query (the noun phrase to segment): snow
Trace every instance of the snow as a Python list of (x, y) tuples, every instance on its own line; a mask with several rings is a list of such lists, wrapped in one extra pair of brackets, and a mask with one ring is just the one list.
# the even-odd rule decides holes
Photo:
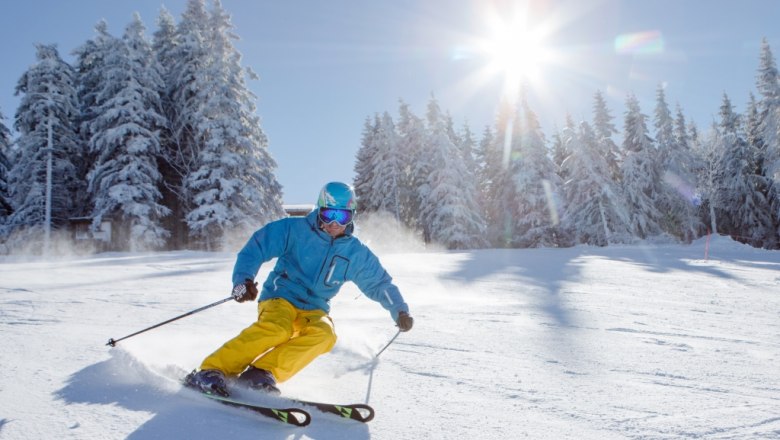
[[(780, 438), (780, 296), (780, 255), (719, 238), (708, 245), (705, 238), (689, 246), (657, 245), (514, 250), (378, 252), (405, 296), (416, 320), (414, 330), (403, 334), (376, 360), (372, 357), (395, 335), (395, 329), (387, 313), (349, 284), (334, 301), (332, 314), (340, 338), (335, 348), (280, 387), (287, 396), (344, 403), (369, 402), (377, 412), (375, 420), (364, 426), (311, 410), (314, 422), (307, 428), (287, 427), (269, 419), (201, 398), (177, 384), (179, 377), (254, 319), (255, 307), (231, 301), (120, 342), (114, 349), (105, 343), (227, 297), (234, 254), (201, 252), (111, 253), (88, 257), (69, 256), (46, 261), (7, 257), (0, 260), (0, 391), (0, 439), (151, 439), (162, 438), (363, 439), (544, 438), (559, 439)], [(271, 267), (261, 268), (261, 281)]]

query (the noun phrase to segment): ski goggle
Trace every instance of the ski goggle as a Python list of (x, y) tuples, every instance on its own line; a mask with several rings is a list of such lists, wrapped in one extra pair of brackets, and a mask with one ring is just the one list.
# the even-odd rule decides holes
[(329, 224), (335, 221), (342, 226), (346, 226), (350, 224), (353, 220), (354, 213), (352, 210), (329, 208), (320, 207), (319, 210), (319, 218), (324, 224)]

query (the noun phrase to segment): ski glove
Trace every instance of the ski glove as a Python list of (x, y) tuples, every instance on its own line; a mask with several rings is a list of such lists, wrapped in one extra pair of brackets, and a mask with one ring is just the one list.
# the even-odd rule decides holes
[(397, 319), (396, 323), (398, 327), (401, 332), (406, 332), (410, 330), (413, 326), (414, 319), (405, 311), (401, 311), (398, 315), (398, 319)]
[(257, 298), (258, 290), (255, 283), (251, 279), (246, 279), (244, 283), (236, 285), (233, 289), (231, 294), (234, 299), (238, 302), (253, 301)]

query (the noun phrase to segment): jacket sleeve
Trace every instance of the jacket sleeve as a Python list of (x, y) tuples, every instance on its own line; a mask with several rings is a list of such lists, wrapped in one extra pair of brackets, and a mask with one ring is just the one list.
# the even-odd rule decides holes
[(364, 294), (371, 299), (380, 303), (382, 307), (389, 311), (393, 320), (397, 321), (399, 312), (404, 311), (408, 313), (409, 309), (402, 296), (398, 287), (394, 284), (390, 276), (381, 265), (377, 257), (369, 249), (365, 248), (365, 256), (361, 260), (361, 266), (358, 270), (353, 281)]
[(243, 248), (239, 251), (233, 271), (232, 278), (233, 285), (241, 284), (247, 279), (254, 280), (259, 269), (262, 264), (272, 259), (280, 256), (284, 251), (287, 245), (289, 234), (289, 223), (286, 218), (278, 221), (271, 222), (255, 232), (250, 238)]

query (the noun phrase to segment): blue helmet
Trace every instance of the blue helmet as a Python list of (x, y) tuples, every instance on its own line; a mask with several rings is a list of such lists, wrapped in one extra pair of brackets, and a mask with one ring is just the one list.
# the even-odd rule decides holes
[(320, 192), (317, 203), (318, 208), (345, 209), (355, 211), (357, 207), (357, 204), (355, 194), (352, 188), (347, 184), (340, 182), (330, 182), (325, 185)]

